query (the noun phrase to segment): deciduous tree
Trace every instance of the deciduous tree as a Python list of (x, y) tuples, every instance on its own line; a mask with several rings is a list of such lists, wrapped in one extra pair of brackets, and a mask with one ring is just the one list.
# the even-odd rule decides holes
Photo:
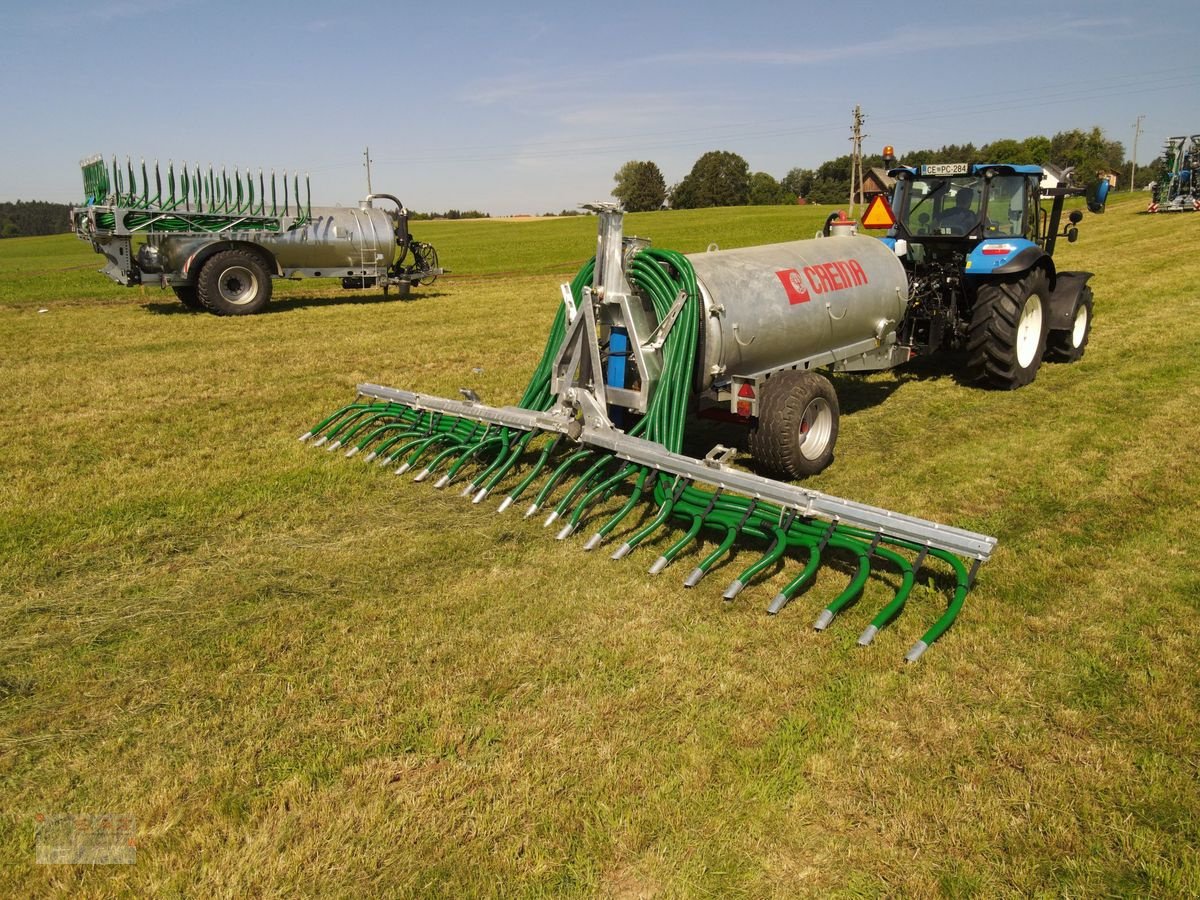
[(612, 193), (622, 204), (625, 209), (630, 212), (651, 211), (661, 209), (666, 200), (667, 192), (665, 181), (660, 168), (653, 161), (641, 161), (631, 160), (623, 165), (614, 176), (616, 183)]
[(727, 151), (710, 151), (699, 158), (689, 173), (672, 191), (672, 205), (676, 208), (699, 208), (721, 206), (739, 206), (748, 204), (750, 195), (750, 175), (748, 163), (738, 154)]

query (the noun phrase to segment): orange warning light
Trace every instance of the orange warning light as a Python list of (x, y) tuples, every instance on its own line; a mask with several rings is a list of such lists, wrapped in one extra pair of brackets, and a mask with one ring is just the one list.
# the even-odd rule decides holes
[(883, 149), (883, 154), (882, 154), (885, 159), (891, 159), (895, 156), (894, 152), (894, 148), (890, 145), (886, 145)]
[(864, 228), (873, 229), (884, 229), (891, 228), (895, 223), (895, 216), (884, 194), (878, 194), (872, 199), (860, 221)]

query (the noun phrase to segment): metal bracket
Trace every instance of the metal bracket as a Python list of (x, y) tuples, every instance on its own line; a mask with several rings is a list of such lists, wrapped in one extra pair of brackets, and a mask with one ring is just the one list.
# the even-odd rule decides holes
[(561, 400), (572, 399), (585, 407), (585, 420), (592, 424), (612, 426), (606, 415), (607, 398), (599, 350), (598, 331), (591, 288), (584, 288), (583, 302), (570, 326), (555, 358), (552, 369), (552, 390)]
[(572, 323), (577, 315), (577, 307), (569, 284), (565, 283), (560, 286), (561, 290), (568, 323)]
[(703, 464), (711, 468), (722, 470), (729, 469), (729, 464), (733, 462), (737, 452), (736, 448), (727, 447), (718, 443), (706, 455), (703, 460)]
[(674, 323), (688, 298), (687, 291), (680, 290), (668, 312), (651, 334), (647, 341), (647, 346), (656, 351), (661, 349)]

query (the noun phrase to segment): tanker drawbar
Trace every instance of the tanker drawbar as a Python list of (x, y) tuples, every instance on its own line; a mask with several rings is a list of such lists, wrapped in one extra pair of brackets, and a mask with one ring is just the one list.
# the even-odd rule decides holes
[[(956, 619), (977, 572), (997, 544), (992, 537), (881, 509), (733, 468), (733, 450), (718, 446), (702, 460), (681, 454), (686, 418), (696, 399), (755, 426), (750, 447), (771, 457), (770, 468), (818, 467), (829, 459), (836, 434), (837, 395), (815, 368), (880, 369), (908, 359), (895, 334), (907, 301), (903, 269), (883, 243), (862, 237), (841, 237), (687, 256), (623, 237), (619, 209), (601, 206), (597, 254), (564, 289), (540, 362), (517, 406), (485, 406), (468, 390), (460, 401), (370, 384), (359, 385), (357, 399), (321, 421), (299, 439), (330, 450), (339, 450), (442, 488), (453, 485), (476, 504), (503, 490), (499, 513), (521, 502), (527, 518), (542, 513), (561, 541), (585, 527), (591, 530), (584, 551), (609, 543), (615, 560), (653, 543), (659, 550), (648, 571), (658, 575), (709, 533), (715, 544), (684, 578), (684, 586), (694, 587), (729, 557), (737, 541), (759, 546), (761, 554), (729, 581), (722, 598), (731, 602), (745, 587), (799, 555), (803, 563), (766, 606), (775, 615), (812, 583), (822, 562), (838, 557), (853, 571), (846, 586), (818, 614), (813, 628), (824, 631), (881, 567), (897, 574), (892, 596), (857, 639), (864, 647), (903, 611), (919, 570), (934, 563), (948, 571), (951, 582), (946, 610), (911, 647), (904, 659), (913, 663)], [(677, 524), (682, 533), (665, 538), (668, 523)]]

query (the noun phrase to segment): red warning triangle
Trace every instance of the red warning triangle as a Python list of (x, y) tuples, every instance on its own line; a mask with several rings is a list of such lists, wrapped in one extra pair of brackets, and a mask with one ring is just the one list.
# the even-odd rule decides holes
[(895, 216), (884, 194), (877, 194), (871, 201), (860, 220), (863, 227), (870, 229), (884, 229), (891, 228), (895, 223)]

